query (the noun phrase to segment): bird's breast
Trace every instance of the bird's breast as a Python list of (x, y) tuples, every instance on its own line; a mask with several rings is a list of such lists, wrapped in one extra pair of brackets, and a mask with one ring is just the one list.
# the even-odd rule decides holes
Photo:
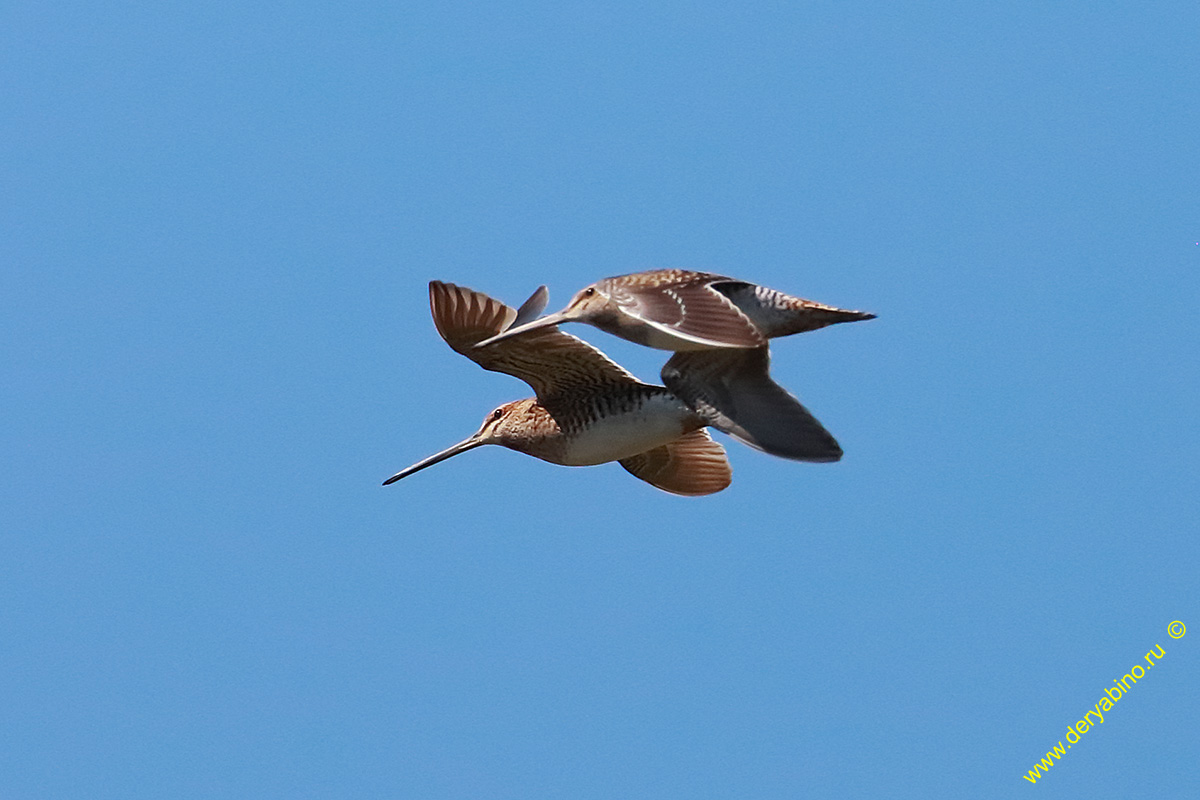
[(574, 425), (567, 426), (561, 464), (574, 466), (593, 465), (627, 458), (673, 441), (689, 430), (694, 430), (702, 424), (690, 409), (671, 394), (659, 393), (650, 396), (630, 399), (614, 405), (598, 404), (600, 410)]

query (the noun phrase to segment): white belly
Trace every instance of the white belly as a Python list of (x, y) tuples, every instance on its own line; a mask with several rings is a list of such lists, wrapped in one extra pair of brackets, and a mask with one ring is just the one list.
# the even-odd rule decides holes
[(680, 437), (694, 417), (691, 411), (674, 397), (663, 396), (648, 399), (637, 409), (604, 417), (582, 430), (572, 438), (563, 463), (572, 466), (594, 465), (627, 458), (670, 442)]

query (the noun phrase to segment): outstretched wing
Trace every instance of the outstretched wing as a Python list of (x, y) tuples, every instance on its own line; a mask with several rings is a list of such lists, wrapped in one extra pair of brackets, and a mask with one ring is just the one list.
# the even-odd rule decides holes
[(710, 425), (751, 446), (776, 456), (801, 461), (827, 462), (840, 460), (843, 453), (836, 440), (800, 402), (769, 377), (769, 355), (766, 347), (752, 350), (677, 352), (664, 366), (661, 375), (666, 386)]
[[(488, 370), (509, 374), (528, 383), (543, 404), (562, 394), (577, 390), (620, 384), (641, 384), (633, 375), (607, 357), (598, 349), (571, 335), (550, 327), (478, 348), (476, 344), (509, 328), (519, 316), (516, 310), (480, 292), (448, 283), (431, 281), (429, 285), (431, 309), (435, 327), (451, 348)], [(523, 308), (544, 304), (543, 290), (539, 289)]]
[(630, 282), (626, 275), (624, 284), (613, 282), (611, 295), (621, 309), (645, 324), (673, 335), (712, 347), (754, 348), (766, 344), (767, 339), (729, 297), (713, 288), (713, 281), (724, 280), (721, 276), (677, 270), (647, 272), (647, 280)]

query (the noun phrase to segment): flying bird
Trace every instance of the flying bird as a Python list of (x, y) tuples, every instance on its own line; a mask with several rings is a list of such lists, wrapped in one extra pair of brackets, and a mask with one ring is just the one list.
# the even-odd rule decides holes
[(840, 460), (842, 452), (836, 441), (802, 404), (769, 378), (767, 348), (676, 353), (661, 371), (666, 387), (641, 382), (593, 346), (550, 325), (529, 330), (521, 336), (482, 346), (478, 343), (518, 326), (523, 318), (537, 317), (547, 301), (543, 286), (517, 311), (485, 294), (452, 284), (434, 281), (429, 284), (431, 309), (436, 329), (451, 348), (488, 370), (510, 374), (530, 384), (536, 397), (507, 403), (492, 411), (474, 435), (391, 476), (384, 486), (475, 447), (494, 443), (559, 465), (578, 466), (617, 461), (630, 473), (664, 491), (684, 495), (712, 494), (729, 486), (732, 472), (723, 448), (702, 429), (713, 426), (748, 445), (780, 457), (804, 461), (824, 462)]
[(549, 326), (574, 321), (587, 323), (614, 335), (648, 347), (679, 352), (715, 349), (748, 349), (766, 346), (768, 339), (818, 329), (832, 324), (871, 319), (876, 315), (866, 312), (843, 309), (788, 295), (766, 287), (710, 273), (668, 269), (629, 274), (603, 279), (579, 291), (564, 310), (513, 326), (478, 343), (481, 348)]

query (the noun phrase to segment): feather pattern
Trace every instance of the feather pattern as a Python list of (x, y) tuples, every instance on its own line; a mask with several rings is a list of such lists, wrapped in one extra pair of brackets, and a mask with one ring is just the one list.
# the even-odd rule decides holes
[(732, 471), (723, 447), (701, 429), (687, 434), (672, 442), (620, 461), (621, 465), (634, 476), (664, 491), (685, 496), (707, 495), (723, 490), (731, 484)]
[(623, 312), (642, 323), (697, 343), (715, 347), (757, 347), (767, 343), (749, 317), (727, 297), (713, 289), (712, 282), (721, 277), (704, 273), (687, 273), (678, 270), (678, 277), (655, 284), (637, 284), (632, 286), (618, 278), (599, 282)]
[(631, 386), (648, 387), (596, 348), (571, 335), (550, 327), (533, 331), (529, 334), (476, 348), (476, 344), (507, 329), (517, 317), (517, 312), (510, 307), (484, 294), (452, 284), (434, 281), (429, 285), (432, 316), (438, 332), (451, 348), (488, 370), (508, 374), (523, 380), (532, 387), (540, 402), (553, 404), (556, 399), (620, 387), (624, 390)]

